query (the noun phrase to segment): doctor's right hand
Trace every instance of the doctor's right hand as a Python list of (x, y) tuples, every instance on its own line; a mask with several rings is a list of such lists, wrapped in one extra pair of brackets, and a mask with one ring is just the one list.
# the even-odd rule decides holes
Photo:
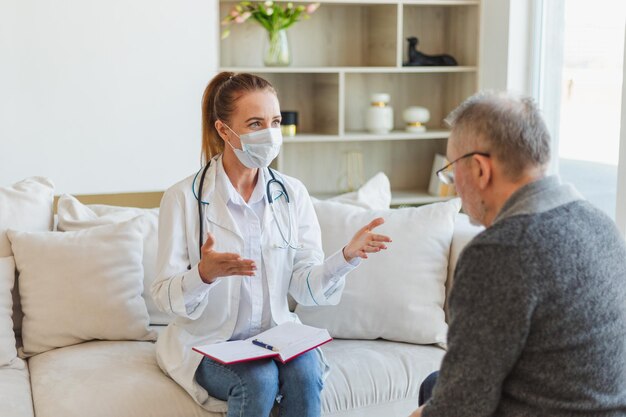
[(233, 253), (217, 252), (213, 250), (214, 244), (214, 237), (210, 232), (206, 240), (201, 249), (201, 260), (198, 266), (200, 276), (203, 282), (210, 284), (220, 277), (231, 276), (240, 276), (242, 275), (251, 276), (255, 275), (256, 268), (255, 261), (248, 259), (242, 259), (240, 255)]

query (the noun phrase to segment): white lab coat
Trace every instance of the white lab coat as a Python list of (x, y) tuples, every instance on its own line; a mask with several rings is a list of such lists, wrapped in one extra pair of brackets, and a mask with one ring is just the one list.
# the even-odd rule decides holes
[[(195, 380), (195, 372), (203, 356), (192, 350), (193, 346), (208, 344), (229, 340), (236, 325), (241, 281), (240, 277), (223, 277), (213, 284), (208, 294), (191, 313), (187, 312), (183, 295), (182, 280), (187, 274), (190, 283), (199, 280), (198, 265), (200, 258), (198, 244), (199, 227), (197, 201), (192, 191), (194, 174), (168, 189), (162, 198), (159, 221), (159, 239), (157, 262), (157, 276), (152, 286), (152, 295), (159, 308), (176, 317), (160, 336), (157, 343), (157, 360), (162, 370), (176, 381), (202, 406), (211, 411), (216, 410), (217, 402)], [(324, 272), (324, 255), (321, 248), (321, 230), (311, 201), (305, 186), (296, 179), (277, 173), (288, 191), (292, 208), (292, 230), (297, 239), (294, 246), (302, 245), (302, 250), (275, 248), (283, 243), (275, 224), (271, 209), (267, 206), (263, 219), (262, 254), (267, 276), (272, 320), (277, 324), (300, 321), (289, 309), (287, 297), (288, 292), (300, 305), (333, 305), (338, 303), (345, 283), (344, 275), (355, 267), (342, 260), (345, 265), (337, 269), (336, 284), (325, 292), (321, 278)], [(208, 231), (215, 236), (214, 250), (220, 252), (243, 253), (243, 240), (222, 196), (215, 192), (217, 157), (212, 160), (204, 182), (202, 200), (211, 203), (203, 207), (205, 242)], [(261, 170), (263, 176), (258, 178), (266, 183), (267, 170)], [(194, 186), (199, 186), (199, 175)]]

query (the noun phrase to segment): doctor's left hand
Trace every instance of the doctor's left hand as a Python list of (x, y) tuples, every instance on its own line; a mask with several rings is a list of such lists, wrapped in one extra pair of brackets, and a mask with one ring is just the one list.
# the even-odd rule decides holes
[(368, 253), (375, 253), (388, 248), (384, 243), (393, 241), (388, 236), (372, 233), (372, 230), (384, 223), (384, 219), (380, 217), (373, 220), (357, 232), (349, 243), (343, 249), (344, 258), (349, 262), (355, 258), (359, 257), (364, 259), (368, 258)]

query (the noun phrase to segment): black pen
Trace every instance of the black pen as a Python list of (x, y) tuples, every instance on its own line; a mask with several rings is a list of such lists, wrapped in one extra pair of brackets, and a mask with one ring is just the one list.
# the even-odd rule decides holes
[(277, 352), (279, 350), (274, 347), (270, 345), (264, 343), (256, 339), (253, 339), (252, 342), (253, 344), (269, 350)]

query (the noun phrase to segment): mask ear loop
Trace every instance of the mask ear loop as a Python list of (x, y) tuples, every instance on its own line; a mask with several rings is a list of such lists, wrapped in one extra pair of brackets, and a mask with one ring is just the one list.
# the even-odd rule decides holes
[[(241, 140), (240, 135), (239, 135), (226, 124), (225, 122), (221, 121), (224, 126), (225, 126), (235, 135)], [(233, 150), (239, 150), (233, 146), (230, 142), (229, 140), (222, 138)]]

